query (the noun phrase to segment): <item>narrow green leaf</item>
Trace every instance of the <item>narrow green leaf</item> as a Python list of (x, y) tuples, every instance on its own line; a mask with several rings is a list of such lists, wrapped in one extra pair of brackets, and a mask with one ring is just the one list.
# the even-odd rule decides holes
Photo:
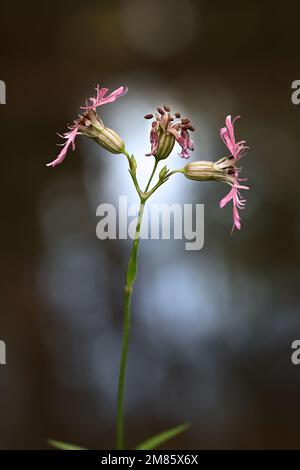
[(171, 439), (181, 433), (185, 431), (189, 428), (189, 423), (185, 423), (181, 425), (170, 429), (150, 438), (142, 443), (136, 447), (136, 450), (150, 450), (154, 449), (163, 443)]
[(47, 441), (51, 446), (61, 450), (88, 450), (84, 448), (76, 445), (70, 444), (63, 442), (50, 439), (47, 440)]

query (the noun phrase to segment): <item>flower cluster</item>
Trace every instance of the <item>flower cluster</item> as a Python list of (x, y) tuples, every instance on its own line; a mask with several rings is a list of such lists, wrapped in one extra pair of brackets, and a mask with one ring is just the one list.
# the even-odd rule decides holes
[[(222, 158), (215, 162), (209, 161), (196, 161), (189, 163), (182, 169), (169, 173), (166, 167), (164, 167), (164, 174), (160, 173), (160, 185), (168, 180), (171, 173), (181, 172), (189, 179), (200, 181), (213, 180), (229, 184), (231, 188), (227, 195), (220, 201), (220, 207), (222, 208), (232, 201), (233, 209), (233, 226), (232, 230), (241, 228), (241, 219), (238, 211), (244, 208), (246, 200), (241, 196), (241, 190), (249, 190), (248, 186), (241, 184), (245, 179), (240, 178), (240, 170), (237, 166), (238, 161), (243, 157), (249, 147), (244, 140), (236, 141), (234, 130), (234, 123), (240, 116), (233, 119), (228, 115), (225, 120), (225, 126), (220, 129), (220, 136), (229, 151), (230, 155)], [(96, 96), (90, 98), (90, 103), (82, 107), (83, 113), (75, 120), (66, 133), (59, 135), (65, 140), (57, 157), (47, 165), (54, 167), (64, 161), (70, 146), (74, 151), (76, 135), (83, 135), (94, 140), (98, 144), (113, 154), (125, 154), (129, 162), (131, 175), (135, 185), (138, 189), (136, 174), (136, 162), (134, 156), (129, 156), (123, 141), (115, 131), (106, 127), (101, 119), (97, 114), (97, 108), (105, 104), (113, 103), (127, 92), (127, 88), (122, 86), (107, 95), (109, 90), (98, 85), (96, 89)], [(194, 150), (194, 144), (190, 137), (190, 132), (196, 131), (188, 118), (182, 118), (179, 112), (172, 114), (169, 106), (157, 107), (157, 114), (145, 114), (145, 119), (152, 119), (150, 135), (151, 151), (145, 156), (154, 156), (156, 163), (167, 158), (172, 151), (176, 142), (181, 146), (180, 156), (185, 159), (190, 158), (190, 151)], [(140, 188), (138, 194), (142, 194)]]
[(158, 161), (167, 158), (172, 150), (176, 141), (181, 147), (181, 151), (180, 156), (186, 159), (190, 157), (189, 151), (194, 149), (194, 144), (189, 135), (189, 131), (196, 131), (188, 118), (184, 118), (180, 119), (181, 115), (177, 111), (173, 116), (170, 111), (170, 107), (165, 105), (163, 108), (158, 107), (156, 115), (150, 114), (144, 115), (145, 119), (155, 119), (152, 123), (150, 135), (151, 151), (145, 155), (149, 156), (153, 155)]

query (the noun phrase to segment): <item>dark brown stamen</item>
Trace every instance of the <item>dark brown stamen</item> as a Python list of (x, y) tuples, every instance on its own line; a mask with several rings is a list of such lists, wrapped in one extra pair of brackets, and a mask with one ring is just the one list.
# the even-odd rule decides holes
[(153, 118), (153, 114), (149, 114), (151, 113), (147, 114), (143, 117), (146, 119), (152, 119)]
[(177, 112), (173, 115), (177, 118), (180, 118), (181, 116), (182, 115), (178, 112)]
[(190, 122), (191, 121), (187, 118), (182, 118), (181, 120), (182, 124), (189, 124)]
[(189, 125), (189, 129), (193, 132), (195, 131), (195, 128), (191, 125)]
[(157, 111), (162, 115), (166, 114), (165, 113), (163, 109), (159, 107), (158, 106)]
[(166, 112), (170, 112), (170, 107), (166, 105), (164, 105), (164, 109)]

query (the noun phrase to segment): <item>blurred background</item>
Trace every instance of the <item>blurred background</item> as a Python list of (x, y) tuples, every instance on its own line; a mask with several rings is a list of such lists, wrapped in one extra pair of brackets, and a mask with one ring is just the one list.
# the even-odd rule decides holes
[[(196, 449), (299, 448), (300, 394), (300, 368), (291, 364), (291, 342), (300, 338), (299, 293), (299, 185), (300, 107), (291, 103), (291, 82), (299, 78), (298, 23), (300, 5), (291, 1), (282, 6), (273, 2), (219, 3), (192, 0), (64, 1), (1, 3), (1, 78), (7, 85), (7, 105), (0, 105), (1, 199), (1, 295), (0, 338), (7, 344), (7, 365), (0, 366), (0, 448), (5, 449), (44, 449), (47, 436), (98, 450), (114, 447), (116, 394), (122, 323), (122, 299), (124, 275), (131, 245), (130, 240), (98, 240), (96, 236), (96, 207), (103, 202), (117, 204), (119, 195), (127, 195), (129, 204), (136, 202), (125, 159), (108, 153), (88, 139), (78, 138), (75, 153), (70, 152), (64, 164), (54, 169), (45, 166), (57, 153), (58, 132), (65, 132), (67, 122), (71, 123), (97, 84), (113, 89), (126, 84), (130, 92), (117, 103), (100, 109), (106, 124), (120, 134), (138, 161), (138, 177), (144, 182), (153, 161), (143, 156), (149, 149), (149, 123), (142, 117), (164, 103), (191, 118), (196, 130), (194, 159), (217, 159), (226, 153), (218, 134), (227, 114), (243, 116), (237, 124), (237, 136), (247, 140), (251, 149), (243, 161), (243, 176), (248, 177), (247, 209), (242, 213), (242, 231), (230, 235), (232, 219), (230, 206), (221, 211), (218, 205), (228, 188), (218, 183), (197, 183), (176, 175), (149, 203), (205, 203), (205, 245), (201, 251), (185, 251), (184, 240), (144, 240), (141, 244), (139, 276), (135, 289), (126, 392), (126, 419), (127, 447), (132, 447), (151, 435), (189, 420), (191, 429), (164, 447), (176, 449)], [(172, 168), (179, 168), (183, 163), (175, 150), (167, 163)]]

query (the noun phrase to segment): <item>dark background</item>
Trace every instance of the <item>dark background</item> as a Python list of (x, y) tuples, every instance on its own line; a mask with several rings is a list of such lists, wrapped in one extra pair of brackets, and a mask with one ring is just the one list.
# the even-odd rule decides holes
[[(130, 92), (117, 103), (100, 109), (107, 125), (117, 130), (137, 157), (139, 174), (142, 181), (151, 164), (143, 155), (149, 149), (148, 125), (142, 116), (164, 102), (191, 117), (196, 130), (194, 159), (216, 159), (225, 154), (218, 132), (227, 114), (244, 116), (237, 124), (238, 137), (247, 139), (251, 149), (243, 162), (243, 175), (249, 178), (248, 206), (242, 215), (242, 231), (230, 236), (231, 208), (220, 211), (218, 204), (228, 189), (219, 183), (198, 184), (177, 176), (153, 198), (153, 202), (205, 203), (205, 246), (200, 252), (184, 251), (184, 241), (142, 241), (139, 276), (134, 295), (133, 321), (126, 392), (127, 445), (131, 447), (152, 434), (186, 421), (192, 423), (189, 431), (166, 446), (180, 449), (211, 448), (299, 448), (300, 394), (300, 368), (291, 364), (291, 342), (300, 337), (299, 296), (299, 135), (300, 107), (291, 103), (291, 83), (299, 77), (299, 4), (295, 3), (131, 0), (127, 1), (1, 2), (1, 57), (0, 79), (7, 83), (7, 105), (0, 105), (1, 201), (1, 295), (0, 338), (7, 343), (7, 365), (0, 367), (0, 448), (5, 449), (45, 449), (47, 436), (92, 448), (104, 449), (114, 447), (115, 405), (122, 319), (122, 284), (131, 241), (101, 241), (96, 238), (96, 208), (101, 202), (115, 203), (119, 195), (128, 195), (130, 203), (136, 201), (123, 157), (110, 155), (88, 140), (79, 137), (75, 153), (70, 152), (64, 164), (54, 169), (44, 166), (56, 155), (58, 136), (75, 117), (97, 83), (112, 89), (127, 84)], [(176, 169), (183, 163), (174, 151), (167, 164)]]

